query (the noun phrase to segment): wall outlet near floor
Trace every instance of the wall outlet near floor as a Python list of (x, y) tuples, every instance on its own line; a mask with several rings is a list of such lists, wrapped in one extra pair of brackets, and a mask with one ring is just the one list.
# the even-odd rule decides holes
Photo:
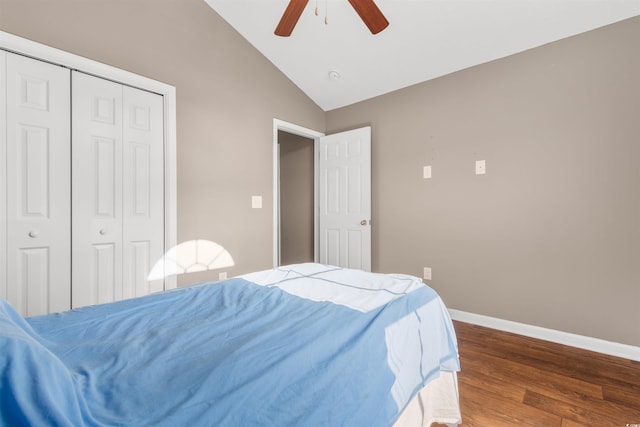
[(427, 280), (431, 280), (432, 278), (432, 271), (430, 267), (424, 267), (423, 272), (423, 279)]
[(219, 275), (219, 280), (226, 280), (228, 278), (227, 273), (228, 272), (220, 272)]

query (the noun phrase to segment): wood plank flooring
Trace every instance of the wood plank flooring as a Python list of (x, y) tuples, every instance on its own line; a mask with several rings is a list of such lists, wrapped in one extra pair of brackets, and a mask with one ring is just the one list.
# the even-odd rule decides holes
[(493, 427), (508, 426), (579, 427), (624, 427), (635, 424), (640, 427), (640, 362), (623, 359), (540, 340), (460, 322), (454, 322), (457, 333), (462, 370), (458, 375), (463, 426), (482, 426)]

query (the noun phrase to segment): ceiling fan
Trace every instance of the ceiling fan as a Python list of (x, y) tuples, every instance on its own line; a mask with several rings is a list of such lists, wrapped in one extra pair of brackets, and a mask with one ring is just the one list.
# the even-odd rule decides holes
[[(373, 34), (377, 34), (386, 28), (390, 24), (376, 5), (373, 0), (348, 0), (371, 32)], [(279, 36), (286, 37), (290, 36), (295, 26), (308, 2), (308, 0), (290, 0), (290, 1), (274, 33)]]

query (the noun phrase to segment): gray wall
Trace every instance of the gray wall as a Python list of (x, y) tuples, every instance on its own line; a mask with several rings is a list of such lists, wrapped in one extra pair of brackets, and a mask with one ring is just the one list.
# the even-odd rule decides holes
[[(640, 345), (640, 93), (640, 17), (629, 20), (327, 113), (327, 133), (365, 125), (372, 125), (373, 187), (373, 270), (385, 272), (399, 271), (421, 276), (424, 266), (433, 268), (432, 285), (451, 308), (633, 345)], [(487, 160), (487, 175), (474, 175), (474, 161)], [(424, 165), (432, 165), (433, 178), (427, 181), (421, 177)]]
[[(0, 0), (0, 30), (55, 47), (173, 85), (177, 93), (177, 141), (178, 241), (205, 239), (215, 241), (229, 250), (237, 264), (226, 271), (233, 275), (272, 267), (272, 181), (273, 119), (276, 118), (321, 131), (325, 128), (325, 113), (236, 32), (202, 0), (101, 0), (85, 1), (63, 0)], [(218, 278), (218, 271), (179, 276), (179, 284)], [(251, 209), (251, 198), (254, 194), (263, 196), (263, 209)]]
[(314, 140), (280, 131), (278, 138), (280, 146), (280, 196), (281, 248), (280, 265), (314, 261)]

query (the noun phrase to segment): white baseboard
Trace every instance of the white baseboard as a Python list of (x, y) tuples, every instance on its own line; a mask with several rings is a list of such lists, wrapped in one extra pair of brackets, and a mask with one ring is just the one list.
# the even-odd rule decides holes
[(530, 337), (544, 340), (627, 359), (640, 361), (640, 347), (564, 332), (531, 325), (511, 321), (452, 309), (448, 309), (452, 319), (464, 322)]

